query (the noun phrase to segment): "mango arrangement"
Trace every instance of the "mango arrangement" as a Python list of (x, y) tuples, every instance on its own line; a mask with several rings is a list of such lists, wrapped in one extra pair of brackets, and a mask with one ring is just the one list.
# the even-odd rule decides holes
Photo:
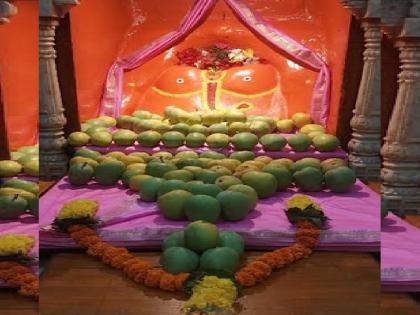
[[(106, 147), (112, 144), (123, 146), (131, 146), (137, 144), (143, 147), (154, 147), (158, 145), (163, 145), (168, 148), (175, 148), (185, 145), (191, 148), (207, 146), (211, 148), (223, 149), (232, 146), (237, 150), (254, 150), (259, 143), (265, 151), (281, 151), (288, 144), (293, 151), (301, 152), (308, 151), (312, 146), (317, 150), (323, 152), (336, 151), (341, 142), (334, 135), (328, 134), (322, 126), (312, 123), (310, 116), (304, 113), (296, 113), (289, 119), (277, 120), (271, 117), (263, 116), (247, 116), (240, 110), (198, 112), (189, 112), (170, 106), (166, 108), (164, 117), (145, 111), (135, 111), (132, 116), (120, 116), (116, 120), (110, 117), (104, 116), (87, 121), (82, 127), (83, 131), (70, 134), (68, 141), (69, 145), (78, 147), (86, 145), (92, 145)], [(287, 139), (278, 133), (290, 133), (296, 130), (300, 132)]]
[(196, 221), (187, 225), (185, 229), (181, 231), (175, 232), (166, 237), (162, 245), (162, 252), (160, 262), (166, 272), (173, 274), (177, 274), (186, 272), (191, 273), (198, 270), (210, 272), (223, 272), (233, 274), (237, 269), (239, 265), (240, 259), (244, 251), (244, 241), (240, 235), (235, 232), (225, 231), (219, 231), (217, 226), (208, 222), (200, 221)]
[(39, 189), (38, 184), (33, 182), (19, 179), (9, 179), (0, 185), (0, 220), (16, 219), (23, 214), (28, 213), (38, 218), (38, 201)]
[(37, 144), (33, 146), (25, 146), (20, 148), (16, 151), (11, 153), (11, 160), (0, 160), (0, 177), (13, 177), (21, 174), (24, 175), (34, 176), (38, 177), (39, 173), (39, 164), (38, 151), (39, 149)]
[(184, 151), (173, 155), (168, 152), (160, 152), (150, 155), (144, 152), (136, 152), (127, 155), (121, 152), (111, 152), (104, 155), (89, 149), (79, 149), (71, 161), (68, 177), (71, 184), (78, 186), (84, 185), (93, 179), (101, 185), (115, 185), (120, 181), (134, 191), (138, 192), (141, 200), (148, 202), (157, 202), (162, 213), (166, 218), (174, 220), (204, 220), (210, 222), (217, 222), (221, 216), (226, 221), (240, 221), (257, 205), (258, 200), (274, 196), (277, 192), (286, 190), (294, 185), (302, 191), (320, 191), (327, 188), (335, 192), (348, 192), (356, 181), (355, 174), (342, 159), (334, 158), (323, 161), (313, 158), (305, 158), (295, 162), (284, 158), (275, 160), (266, 156), (255, 157), (252, 151), (240, 151), (232, 153), (228, 158), (219, 152), (209, 151), (199, 154), (193, 151)]

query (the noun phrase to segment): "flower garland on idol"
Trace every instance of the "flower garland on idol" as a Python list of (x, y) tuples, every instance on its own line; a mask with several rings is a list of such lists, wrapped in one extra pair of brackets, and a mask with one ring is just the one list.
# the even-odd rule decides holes
[(95, 257), (111, 267), (119, 270), (134, 282), (153, 288), (158, 288), (165, 291), (183, 291), (190, 295), (180, 312), (184, 314), (234, 314), (233, 306), (240, 292), (240, 287), (251, 287), (268, 278), (272, 272), (291, 264), (301, 259), (309, 257), (318, 242), (321, 229), (328, 218), (324, 214), (320, 206), (308, 197), (304, 195), (297, 194), (288, 199), (285, 213), (288, 219), (297, 229), (294, 244), (261, 255), (232, 273), (219, 270), (198, 270), (194, 272), (169, 273), (160, 266), (156, 266), (132, 254), (125, 248), (113, 246), (101, 239), (96, 230), (98, 223), (96, 215), (100, 205), (94, 200), (84, 199), (74, 200), (64, 205), (54, 221), (55, 228), (68, 233), (73, 240), (86, 250), (87, 255)]
[(219, 42), (204, 48), (194, 48), (190, 47), (176, 53), (176, 56), (180, 65), (192, 66), (204, 70), (225, 70), (235, 66), (241, 66), (247, 64), (264, 63), (264, 64), (269, 62), (265, 59), (254, 56), (254, 52), (251, 48), (245, 49), (231, 47), (228, 43)]
[(31, 260), (28, 255), (36, 242), (32, 236), (16, 234), (6, 234), (1, 236), (0, 237), (0, 280), (4, 281), (10, 286), (18, 289), (18, 292), (23, 295), (37, 299), (39, 295), (39, 283), (38, 276), (34, 274), (27, 265)]

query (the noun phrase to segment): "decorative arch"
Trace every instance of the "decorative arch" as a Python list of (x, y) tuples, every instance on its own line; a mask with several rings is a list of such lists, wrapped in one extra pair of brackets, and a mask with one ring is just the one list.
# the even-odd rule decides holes
[[(326, 126), (328, 118), (330, 99), (331, 80), (328, 66), (316, 53), (280, 31), (274, 27), (257, 14), (243, 2), (239, 0), (224, 0), (231, 10), (246, 27), (274, 49), (292, 61), (303, 67), (319, 73), (313, 89), (310, 113), (316, 123)], [(192, 31), (198, 27), (211, 12), (218, 0), (196, 0), (192, 7), (182, 21), (177, 29), (161, 37), (157, 40), (125, 57), (119, 58), (111, 65), (105, 82), (100, 111), (101, 115), (119, 116), (122, 102), (123, 79), (124, 71), (129, 71), (139, 67), (154, 57), (185, 39)]]

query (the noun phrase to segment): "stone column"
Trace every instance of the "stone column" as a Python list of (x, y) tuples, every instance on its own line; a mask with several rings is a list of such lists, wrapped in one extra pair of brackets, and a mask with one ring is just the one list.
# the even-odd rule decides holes
[(370, 0), (368, 1), (342, 1), (344, 6), (352, 10), (353, 14), (361, 20), (361, 24), (364, 30), (365, 46), (365, 50), (363, 54), (363, 70), (354, 111), (354, 115), (350, 123), (353, 131), (351, 140), (348, 144), (349, 152), (349, 162), (359, 178), (365, 181), (379, 181), (381, 160), (380, 157), (381, 135), (380, 106), (380, 80), (381, 76), (380, 61), (381, 40), (380, 23), (380, 0)]
[(41, 179), (46, 180), (55, 179), (62, 176), (66, 173), (68, 165), (68, 157), (65, 151), (66, 143), (63, 130), (66, 123), (57, 74), (55, 59), (56, 57), (56, 52), (54, 48), (55, 36), (55, 29), (59, 23), (59, 19), (65, 15), (72, 5), (78, 4), (78, 0), (44, 0), (39, 3), (39, 13), (40, 17), (39, 22), (39, 130), (40, 152), (40, 169)]
[(6, 23), (7, 23), (11, 20), (8, 19), (17, 13), (17, 8), (11, 3), (14, 1), (8, 0), (9, 1), (4, 0), (0, 0), (0, 25)]
[(384, 144), (381, 152), (384, 160), (381, 174), (383, 182), (382, 187), (383, 204), (390, 210), (395, 210), (400, 212), (413, 211), (420, 211), (420, 129), (419, 125), (420, 119), (420, 1), (412, 0), (409, 16), (403, 20), (401, 32), (396, 39), (396, 45), (400, 51), (401, 71), (398, 78), (399, 86), (395, 103)]

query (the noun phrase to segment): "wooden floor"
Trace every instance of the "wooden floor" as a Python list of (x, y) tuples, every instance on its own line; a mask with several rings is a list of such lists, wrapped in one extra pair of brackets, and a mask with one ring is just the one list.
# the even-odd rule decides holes
[[(379, 315), (379, 270), (377, 261), (371, 254), (327, 252), (317, 252), (311, 258), (274, 273), (271, 278), (251, 289), (244, 290), (243, 295), (238, 301), (237, 310), (244, 315), (262, 314), (267, 315), (287, 314), (300, 315), (348, 315)], [(148, 289), (135, 284), (121, 276), (120, 272), (111, 270), (95, 259), (82, 254), (63, 254), (53, 255), (49, 260), (41, 283), (42, 297), (40, 307), (41, 315), (119, 315), (178, 314), (184, 298), (182, 294), (165, 293), (154, 289)], [(157, 263), (160, 253), (138, 253), (143, 258)], [(251, 259), (260, 252), (248, 252), (247, 256)]]

